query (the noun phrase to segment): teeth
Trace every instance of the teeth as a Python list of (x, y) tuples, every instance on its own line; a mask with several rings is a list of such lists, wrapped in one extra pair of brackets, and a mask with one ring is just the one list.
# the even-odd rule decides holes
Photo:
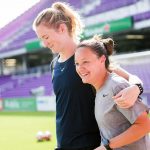
[(81, 74), (81, 76), (85, 76), (89, 74)]

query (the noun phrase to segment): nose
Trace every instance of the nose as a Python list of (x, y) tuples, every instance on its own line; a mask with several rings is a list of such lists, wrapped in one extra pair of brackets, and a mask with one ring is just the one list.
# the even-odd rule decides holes
[(79, 64), (75, 66), (77, 67), (76, 68), (77, 72), (82, 72), (84, 69), (83, 65)]

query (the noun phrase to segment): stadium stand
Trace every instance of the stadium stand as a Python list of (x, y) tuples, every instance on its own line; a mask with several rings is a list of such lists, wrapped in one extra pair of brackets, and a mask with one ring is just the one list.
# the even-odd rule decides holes
[[(42, 9), (46, 8), (51, 5), (52, 1), (51, 2), (48, 0), (44, 0), (46, 1), (41, 1), (23, 14), (17, 18), (5, 27), (4, 28), (0, 30), (0, 49), (1, 53), (8, 51), (10, 51), (24, 47), (26, 41), (29, 40), (33, 40), (33, 41), (37, 38), (33, 30), (32, 29), (32, 24), (35, 17)], [(87, 5), (92, 4), (90, 5), (91, 7), (93, 2), (90, 1), (86, 3), (83, 1), (78, 1), (78, 3), (74, 0), (68, 0), (68, 2), (76, 8), (80, 10), (84, 10), (83, 13), (81, 11), (81, 15), (84, 17), (93, 16), (97, 14), (104, 14), (102, 13), (107, 12), (110, 10), (115, 10), (118, 8), (120, 8), (128, 6), (138, 2), (140, 0), (124, 0), (120, 1), (120, 0), (115, 1), (111, 0), (96, 0), (100, 3), (96, 3), (99, 5), (94, 5), (93, 10), (89, 11), (87, 8), (87, 13), (85, 14)], [(148, 19), (150, 18), (150, 12), (148, 11), (140, 14), (134, 15), (133, 16), (133, 20), (136, 21), (134, 22), (143, 20)], [(109, 6), (108, 4), (109, 2)], [(84, 9), (85, 7), (85, 11)]]
[[(52, 86), (50, 81), (51, 77), (49, 70), (49, 64), (51, 60), (50, 54), (49, 50), (42, 47), (35, 47), (35, 51), (28, 51), (26, 45), (31, 42), (32, 45), (35, 41), (40, 42), (37, 38), (35, 33), (32, 29), (32, 24), (34, 19), (40, 11), (50, 6), (55, 0), (41, 0), (41, 1), (25, 12), (18, 17), (0, 30), (0, 59), (3, 61), (8, 58), (23, 59), (25, 58), (24, 64), (27, 63), (25, 68), (28, 70), (22, 70), (20, 71), (15, 68), (15, 73), (6, 75), (3, 70), (4, 66), (1, 67), (0, 86), (0, 98), (26, 97), (33, 96), (31, 91), (35, 90), (41, 87), (44, 87), (44, 95), (53, 95)], [(150, 3), (148, 0), (140, 1), (142, 0), (94, 0), (84, 0), (80, 1), (72, 0), (65, 0), (76, 8), (83, 17), (86, 25), (93, 24), (97, 20), (101, 28), (101, 23), (110, 23), (107, 27), (111, 28), (111, 21), (116, 19), (116, 15), (113, 16), (113, 11), (116, 14), (116, 10), (126, 8), (130, 6), (136, 6), (133, 8), (136, 8), (138, 13), (134, 10), (134, 13), (131, 13), (131, 11), (118, 14), (124, 19), (126, 17), (130, 17), (131, 24), (130, 28), (112, 33), (107, 34), (116, 38), (123, 40), (118, 42), (121, 46), (120, 49), (126, 48), (126, 53), (128, 48), (130, 47), (126, 44), (132, 45), (129, 41), (125, 42), (126, 35), (135, 33), (136, 34), (149, 33), (149, 27), (144, 30), (135, 30), (134, 25), (140, 22), (150, 20)], [(123, 65), (123, 67), (130, 72), (137, 75), (142, 79), (144, 84), (145, 93), (150, 99), (150, 84), (149, 79), (150, 71), (149, 67), (150, 63), (141, 64)], [(149, 2), (149, 9), (148, 7), (144, 10), (140, 10), (140, 8), (135, 4), (140, 3), (146, 4)], [(143, 52), (148, 46), (149, 51), (150, 45), (142, 42), (136, 40), (136, 42), (143, 43), (139, 46), (147, 46), (146, 48), (140, 47)], [(111, 13), (111, 17), (104, 15), (106, 13)], [(144, 40), (149, 42), (149, 38), (145, 39)], [(44, 71), (40, 71), (46, 66)], [(94, 19), (98, 16), (100, 19)], [(106, 20), (102, 22), (101, 18)], [(39, 53), (38, 49), (42, 50)], [(139, 49), (134, 48), (135, 51)], [(113, 22), (112, 24), (118, 24)], [(93, 19), (93, 21), (88, 21)], [(18, 75), (13, 75), (16, 73)], [(140, 29), (144, 27), (140, 27)], [(135, 45), (135, 41), (133, 44)], [(29, 64), (32, 63), (32, 65)]]
[[(38, 13), (45, 8), (51, 4), (49, 0), (44, 0), (46, 1), (42, 1), (31, 8), (20, 16), (16, 18), (16, 19), (0, 30), (0, 51), (12, 51), (14, 49), (19, 48), (24, 46), (23, 44), (25, 43), (26, 39), (30, 39), (35, 38), (35, 34), (32, 29), (32, 24), (33, 20)], [(17, 39), (13, 37), (15, 37), (19, 38), (21, 36), (26, 36), (24, 35), (28, 35), (25, 39), (21, 39), (18, 41), (14, 41)], [(30, 35), (27, 34), (31, 31)], [(12, 41), (9, 43), (10, 39)], [(24, 30), (25, 29), (27, 30)]]
[(89, 12), (86, 16), (90, 16), (101, 13), (112, 10), (126, 6), (133, 4), (136, 2), (140, 1), (138, 0), (134, 1), (136, 0), (120, 0), (122, 1), (118, 0), (113, 1), (115, 0), (102, 0), (100, 4), (99, 2), (99, 6), (98, 4), (94, 9), (93, 7), (93, 11)]
[(50, 73), (45, 73), (47, 74), (31, 74), (26, 75), (10, 76), (2, 76), (1, 75), (0, 80), (1, 98), (5, 98), (22, 97), (28, 97), (32, 96), (32, 92), (31, 94), (32, 89), (35, 89), (40, 87), (44, 87), (45, 92), (44, 95), (52, 95), (51, 74), (50, 76)]

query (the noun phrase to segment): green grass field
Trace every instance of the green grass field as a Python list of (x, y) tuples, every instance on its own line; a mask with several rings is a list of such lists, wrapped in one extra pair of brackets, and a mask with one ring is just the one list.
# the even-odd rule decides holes
[[(3, 150), (53, 150), (56, 145), (55, 123), (55, 113), (53, 112), (0, 112), (0, 149)], [(36, 135), (39, 130), (44, 131), (49, 130), (52, 134), (52, 139), (51, 141), (37, 142), (36, 137)]]
[[(56, 145), (56, 139), (55, 128), (56, 130), (55, 123), (55, 112), (0, 112), (0, 150), (54, 150), (54, 149)], [(36, 135), (39, 130), (44, 131), (49, 130), (52, 134), (52, 139), (51, 141), (37, 142), (36, 137)]]

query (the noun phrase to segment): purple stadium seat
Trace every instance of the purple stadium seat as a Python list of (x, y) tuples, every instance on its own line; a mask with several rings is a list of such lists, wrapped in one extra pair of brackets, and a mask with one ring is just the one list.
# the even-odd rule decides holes
[(93, 8), (93, 11), (89, 12), (90, 13), (85, 16), (90, 16), (98, 14), (104, 12), (111, 10), (112, 10), (126, 6), (133, 4), (139, 1), (140, 0), (120, 0), (122, 1), (118, 0), (113, 1), (115, 0), (102, 0), (100, 4), (98, 5), (100, 6), (96, 6), (94, 10)]
[(6, 77), (4, 76), (0, 77), (0, 83), (2, 83), (2, 79), (3, 81), (5, 77), (5, 81), (8, 81), (4, 83), (6, 84), (8, 82), (13, 84), (13, 87), (1, 92), (1, 98), (5, 98), (20, 97), (25, 97), (32, 96), (31, 94), (31, 90), (35, 88), (37, 88), (41, 86), (43, 86), (45, 89), (45, 95), (51, 95), (53, 91), (52, 88), (51, 80), (51, 76), (50, 73), (46, 73), (48, 74), (44, 74), (38, 77), (36, 76), (31, 77), (31, 76), (24, 78), (24, 79), (20, 77), (21, 78), (17, 77), (19, 78), (14, 78), (11, 76)]
[(134, 22), (137, 22), (143, 20), (150, 19), (150, 11), (145, 12), (140, 14), (138, 14), (134, 16), (133, 17)]

